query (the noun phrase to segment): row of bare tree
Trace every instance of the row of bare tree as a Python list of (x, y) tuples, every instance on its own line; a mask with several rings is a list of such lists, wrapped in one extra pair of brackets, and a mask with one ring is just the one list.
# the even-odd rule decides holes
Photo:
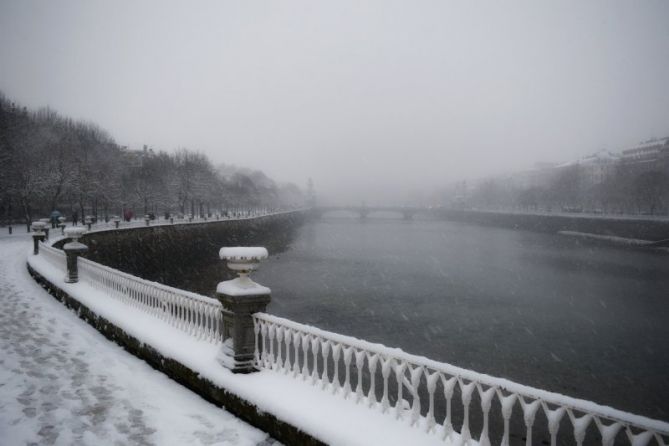
[(47, 108), (36, 111), (30, 111), (11, 102), (0, 93), (0, 219), (4, 222), (21, 221), (28, 223), (38, 217), (48, 217), (56, 210), (68, 218), (83, 218), (86, 214), (99, 218), (107, 218), (112, 215), (174, 214), (178, 213), (199, 215), (239, 208), (300, 206), (305, 200), (297, 185), (278, 185), (261, 172), (239, 169), (224, 165), (215, 167), (204, 154), (184, 149), (171, 153), (149, 149), (133, 151), (118, 146), (110, 135), (93, 123), (73, 121)]
[(592, 181), (582, 166), (574, 165), (545, 172), (546, 177), (536, 184), (523, 187), (509, 185), (508, 181), (491, 179), (480, 183), (469, 190), (467, 205), (482, 208), (511, 208), (532, 211), (550, 210), (554, 211), (593, 212), (611, 214), (635, 214), (666, 215), (669, 211), (669, 163), (660, 160), (643, 166), (622, 161), (618, 161), (600, 181)]

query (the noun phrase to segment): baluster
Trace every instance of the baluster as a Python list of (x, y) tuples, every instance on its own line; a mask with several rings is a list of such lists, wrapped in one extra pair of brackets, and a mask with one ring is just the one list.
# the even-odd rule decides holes
[(303, 360), (302, 375), (303, 380), (307, 379), (309, 373), (308, 368), (308, 348), (310, 344), (311, 339), (311, 335), (307, 335), (302, 337)]
[(439, 373), (435, 372), (430, 374), (428, 370), (426, 370), (426, 381), (429, 398), (428, 412), (426, 416), (426, 426), (425, 431), (429, 433), (435, 429), (436, 423), (434, 412), (434, 394), (436, 390), (436, 385), (439, 377)]
[(523, 411), (523, 416), (526, 427), (526, 446), (532, 446), (532, 428), (535, 420), (535, 416), (539, 406), (541, 400), (535, 400), (528, 404), (523, 397), (519, 396), (520, 405)]
[(284, 330), (280, 325), (277, 329), (277, 356), (273, 368), (276, 370), (280, 368), (283, 364), (282, 353), (282, 349)]
[(266, 321), (262, 321), (261, 328), (261, 345), (262, 349), (261, 354), (261, 358), (264, 368), (268, 368), (269, 364), (268, 363), (268, 358), (267, 339), (267, 333), (268, 329)]
[(365, 352), (361, 350), (355, 350), (355, 360), (357, 372), (357, 377), (356, 388), (355, 392), (356, 394), (356, 403), (360, 402), (364, 396), (363, 389), (363, 384), (362, 379), (363, 375), (362, 372), (364, 365)]
[(200, 303), (196, 301), (192, 303), (193, 313), (193, 330), (194, 328), (193, 334), (196, 339), (201, 340), (201, 332), (200, 309)]
[(275, 361), (274, 346), (276, 334), (276, 327), (274, 323), (270, 323), (268, 330), (269, 354), (268, 359), (269, 357), (269, 368), (274, 369), (275, 367)]
[(559, 428), (560, 422), (566, 410), (565, 408), (561, 406), (554, 410), (549, 409), (548, 405), (542, 401), (541, 405), (545, 413), (547, 418), (548, 426), (549, 433), (551, 437), (551, 446), (556, 446), (557, 441), (556, 441)]
[[(381, 409), (383, 414), (388, 410), (389, 406), (388, 385), (388, 380), (390, 372), (391, 367), (395, 361), (391, 358), (381, 357), (381, 370), (383, 382), (383, 392), (381, 402)], [(398, 386), (401, 388), (400, 378), (397, 378), (398, 382)], [(401, 400), (398, 398), (398, 402)], [(403, 365), (406, 366), (406, 364)]]
[(501, 446), (509, 446), (509, 421), (512, 414), (514, 404), (517, 398), (517, 394), (513, 393), (506, 396), (503, 395), (501, 389), (497, 389), (497, 394), (500, 401), (501, 407), (501, 411), (504, 422), (504, 431)]
[(473, 381), (467, 384), (464, 384), (464, 379), (458, 378), (459, 385), (461, 390), (461, 400), (463, 405), (464, 415), (462, 427), (460, 434), (462, 444), (467, 444), (471, 439), (471, 435), (469, 423), (469, 408), (473, 391), (475, 387), (476, 383)]
[(417, 367), (411, 371), (411, 366), (409, 366), (410, 381), (410, 385), (407, 386), (412, 394), (412, 402), (411, 406), (412, 414), (410, 422), (412, 426), (416, 424), (420, 416), (421, 406), (420, 399), (418, 393), (418, 389), (420, 384), (420, 380), (424, 372), (424, 370), (422, 366)]
[[(321, 377), (322, 387), (324, 389), (326, 388), (329, 382), (328, 369), (328, 361), (327, 361), (329, 354), (331, 343), (330, 341), (321, 342), (321, 349), (323, 361), (323, 369)], [(335, 368), (336, 370), (336, 363)]]
[(657, 445), (660, 446), (669, 446), (669, 443), (665, 442), (665, 437), (669, 439), (669, 434), (665, 434), (664, 436), (661, 434), (656, 432), (654, 435), (656, 442)]
[[(294, 352), (293, 375), (295, 378), (300, 371), (299, 360), (299, 347), (302, 341), (302, 333), (296, 332), (293, 340)], [(302, 360), (306, 362), (306, 357)]]
[(609, 425), (604, 425), (602, 421), (599, 417), (594, 417), (595, 423), (602, 437), (602, 446), (613, 446), (614, 444), (615, 438), (622, 426), (619, 422), (614, 422)]
[(214, 330), (215, 324), (215, 309), (212, 305), (207, 305), (206, 307), (207, 313), (206, 311), (207, 323), (207, 339), (211, 342), (215, 342), (215, 334)]
[(336, 343), (333, 349), (333, 354), (334, 372), (332, 384), (333, 384), (333, 393), (336, 393), (341, 387), (339, 376), (339, 359), (342, 347), (340, 343)]
[(344, 349), (344, 354), (343, 358), (345, 367), (345, 373), (344, 392), (344, 396), (346, 399), (351, 392), (351, 363), (353, 348), (349, 346)]
[(367, 396), (369, 407), (375, 406), (377, 402), (375, 385), (376, 375), (376, 371), (379, 358), (378, 354), (372, 354), (366, 353), (367, 358), (368, 362), (368, 366), (370, 371), (370, 387)]
[(290, 347), (292, 340), (293, 329), (287, 329), (285, 336), (285, 344), (284, 348), (285, 352), (285, 357), (283, 367), (285, 375), (291, 370), (290, 357)]
[(646, 446), (649, 442), (653, 435), (653, 433), (649, 431), (643, 431), (635, 435), (628, 426), (626, 429), (626, 434), (631, 446)]
[(476, 386), (480, 396), (481, 402), (480, 400), (483, 417), (483, 425), (479, 443), (480, 446), (490, 446), (489, 429), (489, 413), (491, 406), (492, 398), (494, 397), (496, 389), (494, 386), (490, 387), (484, 391), (483, 386), (479, 383), (477, 383)]
[(592, 414), (586, 414), (580, 417), (576, 417), (576, 416), (572, 410), (568, 408), (567, 413), (572, 423), (574, 432), (574, 437), (576, 441), (577, 446), (582, 446), (585, 436), (587, 428), (592, 418)]
[[(404, 411), (405, 410), (403, 394), (404, 380), (404, 376), (407, 366), (406, 361), (400, 361), (393, 369), (395, 375), (397, 386), (397, 400), (395, 408), (395, 416), (397, 420), (403, 419)], [(387, 405), (387, 380), (384, 375), (384, 397), (385, 403), (383, 407), (384, 412)], [(386, 364), (390, 364), (392, 360), (388, 359)]]
[(261, 367), (260, 359), (259, 340), (260, 330), (260, 326), (259, 322), (257, 318), (253, 317), (254, 331), (254, 363), (256, 367)]
[(320, 338), (314, 337), (311, 342), (312, 353), (313, 359), (313, 368), (311, 376), (312, 380), (312, 384), (315, 385), (318, 380), (318, 351), (320, 343)]
[(442, 439), (446, 440), (450, 438), (452, 433), (454, 432), (452, 422), (452, 400), (454, 389), (457, 380), (458, 379), (454, 376), (448, 379), (446, 379), (444, 375), (440, 373), (440, 379), (442, 382), (444, 394), (446, 401), (446, 414), (443, 425), (443, 435)]

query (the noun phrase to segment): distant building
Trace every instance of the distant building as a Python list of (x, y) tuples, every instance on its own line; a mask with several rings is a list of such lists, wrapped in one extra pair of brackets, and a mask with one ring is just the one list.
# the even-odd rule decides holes
[(664, 138), (649, 140), (635, 147), (628, 149), (622, 151), (622, 156), (621, 160), (623, 165), (631, 172), (639, 173), (651, 171), (660, 171), (669, 174), (669, 137)]
[(622, 151), (622, 161), (626, 163), (636, 163), (653, 162), (666, 156), (669, 152), (669, 136), (661, 139), (655, 139), (647, 141), (633, 148), (627, 149)]

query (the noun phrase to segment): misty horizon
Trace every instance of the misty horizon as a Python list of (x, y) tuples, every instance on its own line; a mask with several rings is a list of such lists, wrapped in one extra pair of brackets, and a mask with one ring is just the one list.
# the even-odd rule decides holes
[(213, 162), (261, 170), (279, 182), (292, 182), (304, 188), (308, 178), (313, 178), (320, 199), (332, 202), (407, 202), (415, 193), (428, 193), (456, 181), (498, 175), (530, 168), (537, 162), (567, 162), (604, 149), (617, 152), (654, 137), (669, 136), (669, 30), (665, 27), (669, 6), (666, 2), (613, 2), (537, 4), (526, 2), (499, 4), (370, 2), (363, 5), (353, 3), (219, 4), (106, 3), (73, 1), (55, 4), (29, 2), (0, 4), (0, 88), (10, 99), (34, 109), (48, 105), (63, 115), (96, 123), (109, 132), (119, 145), (140, 150), (143, 145), (170, 152), (183, 146), (206, 154)]

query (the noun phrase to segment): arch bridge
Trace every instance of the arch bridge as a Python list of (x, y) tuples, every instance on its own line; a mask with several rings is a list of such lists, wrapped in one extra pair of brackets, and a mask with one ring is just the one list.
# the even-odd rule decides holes
[(356, 214), (363, 220), (368, 218), (374, 214), (385, 213), (400, 214), (404, 220), (411, 220), (416, 214), (422, 214), (431, 216), (435, 215), (436, 209), (428, 207), (414, 206), (320, 206), (312, 208), (312, 215), (317, 218), (321, 218), (328, 214), (336, 212), (347, 212)]

